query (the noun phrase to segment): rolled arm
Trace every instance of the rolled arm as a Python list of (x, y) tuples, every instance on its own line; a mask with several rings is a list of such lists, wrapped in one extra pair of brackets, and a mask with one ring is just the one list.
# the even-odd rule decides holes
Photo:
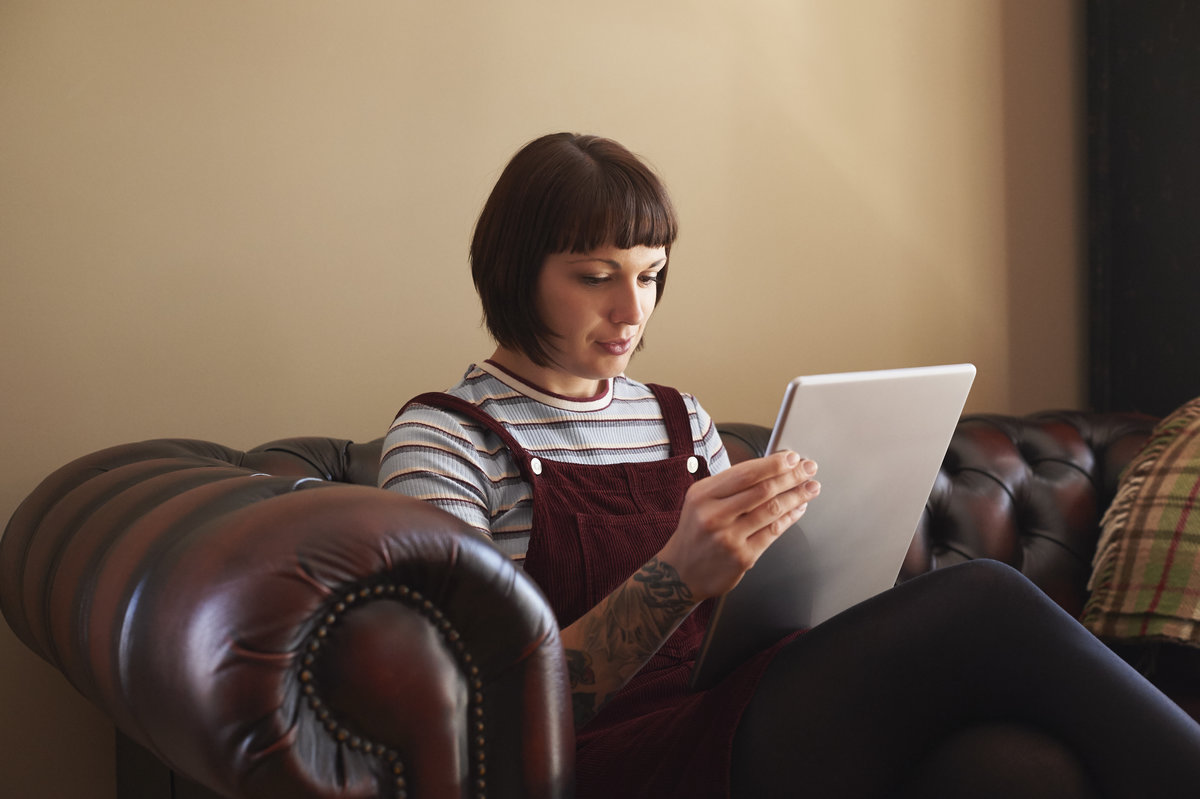
[[(573, 768), (573, 733), (561, 651), (553, 615), (532, 583), (488, 543), (445, 512), (386, 491), (307, 477), (288, 452), (242, 453), (202, 442), (163, 441), (121, 447), (80, 460), (48, 478), (15, 514), (0, 544), (1, 602), (6, 617), (19, 636), (111, 717), (119, 728), (177, 770), (228, 796), (567, 796)], [(262, 472), (267, 460), (284, 458), (286, 477)]]

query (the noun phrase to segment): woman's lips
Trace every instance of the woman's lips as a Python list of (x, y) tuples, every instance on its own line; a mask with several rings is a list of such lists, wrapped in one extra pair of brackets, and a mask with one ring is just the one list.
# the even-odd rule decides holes
[(598, 341), (596, 344), (610, 354), (616, 356), (624, 355), (632, 349), (633, 343), (633, 339), (620, 339), (605, 341)]

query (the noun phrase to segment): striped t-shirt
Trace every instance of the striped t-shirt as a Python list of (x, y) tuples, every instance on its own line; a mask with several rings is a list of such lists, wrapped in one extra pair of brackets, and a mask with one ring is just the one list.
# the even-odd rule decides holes
[[(378, 485), (441, 507), (491, 537), (495, 544), (519, 564), (524, 560), (532, 523), (532, 487), (522, 476), (515, 459), (496, 434), (461, 414), (413, 403), (398, 416), (385, 438)], [(669, 440), (657, 401), (647, 386), (623, 376), (607, 381), (599, 396), (578, 400), (551, 394), (525, 382), (491, 362), (471, 366), (461, 382), (446, 393), (468, 401), (502, 424), (515, 440), (532, 455), (542, 459), (577, 464), (603, 464), (649, 462), (670, 457)], [(711, 474), (728, 467), (728, 458), (712, 420), (691, 395), (682, 394), (689, 414), (696, 453), (707, 458)]]

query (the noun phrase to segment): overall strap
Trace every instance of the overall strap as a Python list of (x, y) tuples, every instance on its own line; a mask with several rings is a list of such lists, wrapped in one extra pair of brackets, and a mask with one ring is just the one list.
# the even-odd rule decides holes
[(527, 480), (533, 480), (530, 465), (531, 457), (504, 426), (477, 406), (465, 400), (446, 393), (430, 392), (418, 396), (410, 400), (400, 412), (402, 414), (411, 404), (419, 404), (459, 413), (480, 424), (498, 436), (507, 447)]
[(672, 456), (693, 455), (695, 451), (689, 414), (687, 407), (680, 393), (674, 389), (655, 384), (646, 385), (652, 391), (659, 404), (668, 433)]

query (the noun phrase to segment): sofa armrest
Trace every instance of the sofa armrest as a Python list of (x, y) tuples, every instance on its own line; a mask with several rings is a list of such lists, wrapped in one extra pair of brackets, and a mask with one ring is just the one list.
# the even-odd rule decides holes
[(18, 635), (112, 718), (117, 727), (173, 768), (227, 796), (368, 797), (405, 794), (438, 797), (477, 795), (550, 797), (570, 794), (574, 740), (564, 665), (554, 616), (535, 586), (484, 538), (432, 506), (376, 489), (262, 472), (263, 459), (204, 442), (162, 441), (117, 447), (77, 461), (53, 475), (19, 508), (0, 542), (0, 607)]

